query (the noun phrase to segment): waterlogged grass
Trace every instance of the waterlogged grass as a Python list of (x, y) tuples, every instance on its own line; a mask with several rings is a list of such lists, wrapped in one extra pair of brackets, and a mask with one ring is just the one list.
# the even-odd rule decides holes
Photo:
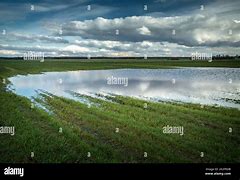
[[(218, 162), (240, 162), (240, 125), (239, 121), (240, 111), (236, 109), (206, 106), (202, 107), (196, 104), (158, 103), (149, 102), (132, 98), (119, 96), (113, 97), (105, 97), (110, 101), (106, 101), (96, 98), (75, 94), (76, 97), (85, 98), (92, 102), (91, 106), (78, 102), (46, 93), (42, 93), (35, 100), (48, 109), (52, 113), (49, 113), (37, 107), (31, 109), (31, 102), (26, 98), (18, 96), (6, 90), (7, 80), (4, 85), (1, 80), (13, 75), (31, 73), (37, 73), (45, 71), (58, 71), (84, 69), (92, 69), (123, 68), (128, 66), (120, 63), (116, 65), (106, 62), (101, 65), (95, 62), (90, 65), (87, 63), (71, 61), (36, 63), (38, 62), (0, 61), (0, 126), (15, 126), (15, 135), (4, 134), (0, 134), (0, 162), (21, 162), (32, 163), (65, 162), (82, 163), (87, 162), (91, 163), (98, 162), (151, 162), (155, 163), (168, 162), (205, 162), (209, 163)], [(167, 125), (184, 127), (184, 135), (174, 134), (164, 134), (162, 128)], [(128, 65), (138, 67), (144, 64), (133, 63)], [(159, 68), (154, 61), (151, 68)], [(167, 67), (164, 63), (160, 62), (161, 66)], [(200, 157), (201, 152), (204, 152), (204, 157)], [(31, 159), (31, 151), (35, 156)], [(62, 133), (59, 132), (59, 128), (62, 128)], [(232, 133), (229, 132), (229, 128), (232, 128)], [(120, 132), (115, 132), (117, 127)], [(144, 152), (148, 154), (144, 158)], [(92, 154), (88, 157), (88, 152)]]
[(240, 68), (240, 60), (220, 60), (222, 61), (213, 60), (212, 62), (204, 61), (179, 60), (154, 60), (148, 59), (150, 60), (78, 60), (80, 61), (72, 60), (59, 61), (53, 60), (45, 60), (45, 62), (34, 61), (12, 60), (0, 60), (0, 69), (1, 75), (6, 74), (4, 75), (20, 74), (35, 73), (53, 71), (81, 70), (96, 69), (106, 69), (129, 68), (147, 68), (151, 69), (160, 68), (166, 68), (189, 67), (221, 67)]

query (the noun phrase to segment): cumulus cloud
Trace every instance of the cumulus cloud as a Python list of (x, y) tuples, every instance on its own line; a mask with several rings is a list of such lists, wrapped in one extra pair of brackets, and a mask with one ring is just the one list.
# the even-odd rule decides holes
[(145, 55), (155, 57), (160, 57), (167, 56), (172, 57), (187, 56), (191, 56), (191, 53), (196, 52), (213, 53), (213, 55), (220, 53), (218, 52), (235, 55), (240, 51), (238, 47), (231, 48), (233, 47), (216, 47), (212, 48), (196, 47), (191, 47), (180, 45), (176, 43), (160, 42), (152, 42), (148, 41), (138, 42), (132, 42), (110, 41), (88, 40), (77, 40), (72, 44), (64, 45), (60, 47), (29, 46), (0, 45), (0, 49), (4, 49), (4, 55), (14, 55), (13, 53), (14, 51), (15, 55), (21, 56), (28, 51), (39, 52), (43, 52), (47, 56), (86, 56), (90, 55), (93, 57), (100, 57), (104, 56), (108, 57), (129, 56), (144, 57)]
[[(77, 21), (72, 21), (63, 25), (63, 34), (69, 36), (79, 36), (86, 39), (109, 40), (127, 41), (131, 42), (150, 41), (158, 42), (165, 41), (190, 46), (225, 46), (223, 45), (232, 46), (239, 46), (240, 40), (239, 31), (240, 33), (240, 25), (228, 20), (230, 19), (220, 19), (216, 16), (210, 16), (198, 14), (191, 16), (160, 17), (140, 16), (135, 16), (123, 18), (107, 19), (100, 17), (93, 20)], [(118, 28), (119, 34), (117, 37), (115, 32)], [(230, 28), (233, 33), (229, 34)], [(175, 35), (171, 32), (175, 30)]]
[(30, 34), (14, 33), (9, 33), (5, 36), (2, 36), (2, 38), (4, 38), (8, 41), (18, 41), (33, 42), (37, 42), (54, 43), (68, 43), (68, 40), (61, 38), (63, 37), (54, 36), (42, 35)]
[[(89, 54), (92, 56), (139, 56), (143, 57), (145, 53), (149, 56), (190, 56), (192, 52), (199, 51), (207, 52), (215, 54), (223, 53), (228, 54), (238, 54), (240, 43), (240, 21), (239, 17), (240, 5), (240, 1), (233, 0), (223, 1), (215, 1), (207, 2), (201, 10), (200, 5), (192, 0), (189, 3), (184, 0), (181, 2), (189, 5), (185, 11), (177, 11), (180, 0), (171, 2), (166, 0), (155, 0), (155, 3), (149, 3), (148, 11), (139, 14), (136, 6), (136, 14), (124, 11), (118, 11), (119, 7), (106, 2), (91, 4), (91, 12), (86, 9), (88, 0), (72, 0), (68, 3), (61, 1), (54, 1), (48, 2), (44, 0), (40, 3), (34, 3), (35, 11), (31, 13), (29, 2), (23, 3), (0, 3), (0, 6), (2, 18), (0, 22), (5, 22), (0, 25), (0, 29), (6, 29), (6, 35), (0, 34), (0, 55), (7, 55), (12, 56), (21, 54), (27, 51), (45, 52), (47, 54), (57, 56), (86, 56)], [(174, 13), (169, 13), (169, 7), (173, 7)], [(160, 5), (160, 11), (156, 10), (159, 3)], [(166, 7), (166, 12), (161, 11)], [(120, 34), (115, 34), (117, 29)], [(154, 7), (156, 11), (151, 11)], [(119, 4), (123, 6), (122, 1)], [(38, 19), (35, 23), (34, 19)]]
[(24, 53), (28, 51), (44, 52), (50, 52), (59, 51), (59, 48), (55, 47), (46, 47), (37, 45), (33, 46), (23, 45), (12, 45), (4, 44), (0, 44), (0, 49), (9, 50), (16, 51)]
[(11, 55), (9, 56), (15, 55), (13, 56), (18, 55), (20, 54), (16, 51), (10, 50), (0, 50), (0, 54), (4, 55), (8, 55), (6, 56)]
[(62, 47), (62, 51), (69, 51), (73, 53), (80, 53), (78, 52), (83, 53), (89, 52), (89, 49), (85, 47), (81, 47), (76, 45), (71, 45), (67, 46), (63, 48)]
[(145, 35), (151, 35), (151, 32), (147, 27), (143, 26), (142, 27), (137, 29), (137, 31), (140, 33), (138, 34)]

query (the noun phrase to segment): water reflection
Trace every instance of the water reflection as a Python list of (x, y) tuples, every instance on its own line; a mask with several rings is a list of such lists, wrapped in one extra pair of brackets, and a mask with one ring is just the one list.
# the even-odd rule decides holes
[[(16, 93), (27, 97), (36, 96), (36, 90), (44, 90), (59, 96), (63, 96), (69, 98), (75, 98), (67, 91), (72, 91), (83, 94), (88, 94), (101, 93), (106, 94), (110, 93), (128, 96), (138, 97), (153, 100), (176, 101), (197, 103), (206, 104), (214, 104), (231, 107), (240, 107), (237, 103), (240, 99), (240, 83), (240, 70), (236, 68), (182, 68), (180, 69), (157, 69), (153, 70), (149, 69), (131, 69), (109, 70), (74, 71), (62, 72), (49, 72), (42, 74), (24, 76), (20, 75), (9, 78)], [(117, 82), (124, 82), (122, 78), (127, 78), (127, 85), (123, 83), (116, 83), (108, 84), (108, 78), (119, 78)]]

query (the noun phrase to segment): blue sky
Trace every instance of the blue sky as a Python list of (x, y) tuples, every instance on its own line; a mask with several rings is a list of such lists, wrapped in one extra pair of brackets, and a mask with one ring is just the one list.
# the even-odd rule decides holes
[(119, 1), (107, 0), (45, 0), (41, 1), (37, 0), (33, 1), (17, 0), (1, 0), (0, 5), (0, 56), (21, 56), (28, 51), (43, 52), (48, 56), (145, 56), (190, 56), (194, 52), (200, 52), (216, 54), (229, 54), (231, 55), (240, 54), (239, 48), (240, 42), (240, 1), (236, 0), (145, 0), (123, 0)]

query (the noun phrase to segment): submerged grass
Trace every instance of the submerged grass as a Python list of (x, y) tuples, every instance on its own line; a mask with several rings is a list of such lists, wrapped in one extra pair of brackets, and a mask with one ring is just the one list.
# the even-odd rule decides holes
[[(38, 73), (46, 71), (59, 71), (85, 69), (98, 69), (136, 67), (154, 68), (169, 67), (169, 62), (154, 61), (150, 64), (144, 66), (140, 63), (132, 62), (128, 63), (123, 61), (111, 63), (107, 62), (99, 63), (93, 62), (60, 61), (39, 63), (35, 62), (5, 61), (0, 61), (0, 126), (15, 126), (15, 135), (11, 136), (8, 134), (0, 134), (0, 162), (8, 163), (10, 162), (39, 163), (69, 162), (73, 163), (96, 162), (151, 162), (155, 163), (168, 162), (205, 162), (209, 163), (218, 162), (229, 163), (240, 162), (240, 125), (239, 121), (240, 111), (232, 108), (227, 108), (206, 106), (202, 107), (198, 104), (156, 103), (122, 96), (110, 97), (104, 97), (112, 101), (105, 101), (101, 99), (84, 96), (84, 97), (98, 106), (88, 106), (85, 104), (61, 97), (46, 93), (40, 93), (36, 101), (41, 104), (52, 112), (50, 114), (40, 108), (31, 108), (31, 102), (26, 98), (14, 94), (6, 90), (7, 81), (4, 85), (2, 80), (17, 74)], [(184, 135), (174, 134), (164, 134), (162, 128), (167, 125), (184, 127)], [(173, 67), (183, 63), (186, 67), (188, 62), (172, 62)], [(228, 65), (232, 67), (232, 64), (239, 64), (231, 61)], [(204, 152), (204, 157), (200, 157), (200, 152)], [(144, 157), (144, 152), (147, 152), (148, 157)], [(143, 108), (145, 103), (147, 103), (147, 108)], [(31, 151), (35, 156), (31, 158)], [(62, 133), (59, 132), (59, 128), (62, 128)], [(232, 128), (232, 133), (229, 132), (229, 128)], [(83, 95), (75, 94), (77, 96), (83, 97)], [(116, 128), (119, 128), (119, 132), (116, 132)], [(88, 157), (88, 152), (92, 154)]]

